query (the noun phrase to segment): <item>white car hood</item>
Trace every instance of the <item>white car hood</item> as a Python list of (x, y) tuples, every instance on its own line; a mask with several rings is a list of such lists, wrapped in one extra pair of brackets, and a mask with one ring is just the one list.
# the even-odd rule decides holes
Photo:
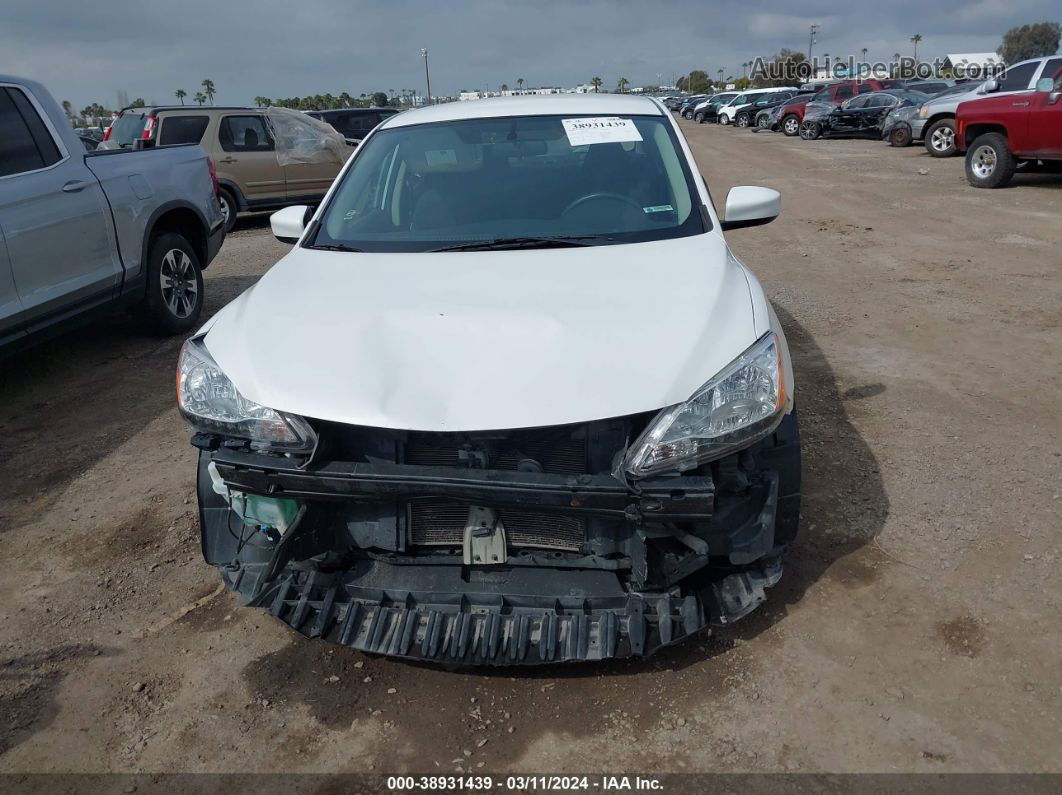
[(581, 422), (658, 409), (686, 400), (706, 381), (758, 338), (748, 278), (719, 234), (711, 233), (688, 238), (624, 245), (564, 249), (403, 254), (363, 254), (295, 249), (209, 323), (205, 343), (212, 356), (246, 398), (276, 409), (313, 418), (367, 426), (426, 431), (466, 431), (520, 428)]

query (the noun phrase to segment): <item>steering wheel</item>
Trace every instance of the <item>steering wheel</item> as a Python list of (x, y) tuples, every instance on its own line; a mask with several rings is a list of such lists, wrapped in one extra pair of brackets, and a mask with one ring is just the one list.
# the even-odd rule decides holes
[(623, 202), (634, 208), (639, 212), (643, 212), (643, 208), (633, 199), (625, 195), (613, 192), (595, 192), (583, 196), (574, 200), (563, 210), (562, 215), (566, 215), (583, 205), (589, 202), (601, 200), (611, 200)]

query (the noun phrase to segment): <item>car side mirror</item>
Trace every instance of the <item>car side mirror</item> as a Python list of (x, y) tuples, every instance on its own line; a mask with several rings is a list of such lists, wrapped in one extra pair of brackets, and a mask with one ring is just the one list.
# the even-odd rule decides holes
[(986, 81), (982, 86), (979, 93), (992, 93), (998, 90), (999, 84), (996, 79), (993, 78)]
[(771, 223), (781, 212), (781, 196), (777, 191), (768, 188), (751, 186), (739, 186), (732, 189), (727, 196), (724, 217), (721, 224), (723, 231)]
[(297, 205), (284, 208), (270, 215), (270, 224), (272, 232), (279, 242), (290, 244), (296, 244), (305, 230), (308, 218), (312, 217), (310, 212), (312, 208), (302, 205)]

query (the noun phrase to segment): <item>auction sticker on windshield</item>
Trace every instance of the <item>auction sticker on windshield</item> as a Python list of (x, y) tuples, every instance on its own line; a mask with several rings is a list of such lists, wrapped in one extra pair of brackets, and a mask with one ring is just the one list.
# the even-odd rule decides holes
[(590, 144), (643, 141), (642, 136), (632, 120), (618, 117), (589, 117), (585, 118), (563, 119), (562, 123), (571, 146), (576, 147)]

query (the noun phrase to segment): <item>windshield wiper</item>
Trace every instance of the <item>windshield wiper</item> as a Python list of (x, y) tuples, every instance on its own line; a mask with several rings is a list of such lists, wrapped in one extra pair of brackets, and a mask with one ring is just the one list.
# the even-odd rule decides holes
[(492, 250), (578, 247), (591, 246), (601, 242), (614, 240), (608, 236), (582, 236), (521, 237), (500, 238), (455, 244), (433, 249), (432, 252)]
[(363, 253), (361, 249), (360, 249), (342, 244), (315, 244), (317, 245), (308, 246), (308, 248), (318, 250), (334, 251), (358, 253)]

